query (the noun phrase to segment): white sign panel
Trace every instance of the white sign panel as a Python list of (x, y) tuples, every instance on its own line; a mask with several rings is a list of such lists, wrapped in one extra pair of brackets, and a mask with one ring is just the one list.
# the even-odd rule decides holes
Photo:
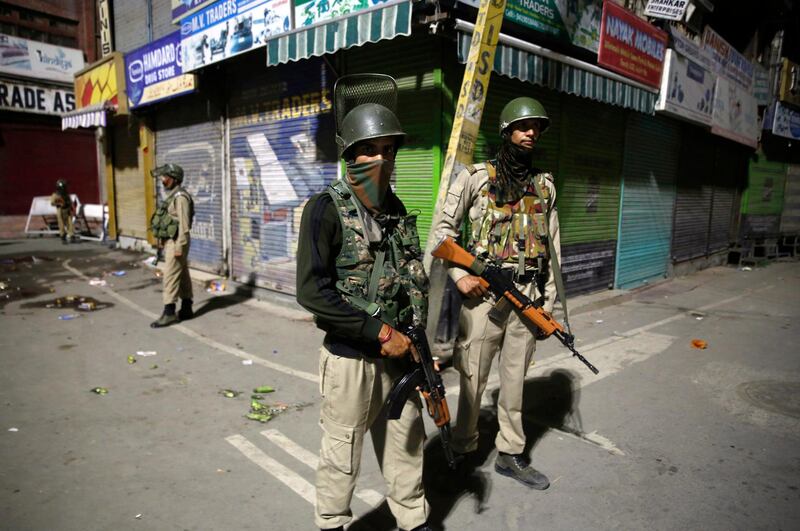
[(703, 34), (703, 47), (709, 54), (712, 60), (712, 65), (714, 69), (719, 75), (723, 75), (740, 84), (748, 90), (752, 89), (754, 73), (754, 65), (748, 60), (724, 39), (707, 25)]
[(75, 100), (73, 90), (67, 89), (46, 88), (30, 84), (0, 80), (0, 109), (10, 111), (52, 115), (60, 115), (75, 108)]
[(758, 121), (757, 104), (754, 96), (738, 84), (724, 77), (718, 76), (716, 82), (711, 132), (749, 146), (755, 148), (757, 147), (758, 133)]
[(683, 17), (690, 0), (649, 0), (645, 9), (644, 14), (651, 17), (680, 21)]
[[(771, 129), (773, 134), (794, 140), (800, 140), (800, 112), (781, 104), (781, 102), (775, 102), (774, 109), (770, 109)], [(765, 128), (769, 129), (770, 125), (765, 125)]]
[(80, 50), (52, 45), (8, 35), (0, 34), (0, 73), (56, 81), (66, 82), (72, 84), (74, 80), (74, 73), (84, 68), (83, 54)]
[(667, 50), (659, 97), (655, 109), (695, 122), (708, 126), (712, 123), (713, 100), (716, 76), (708, 69), (671, 49)]

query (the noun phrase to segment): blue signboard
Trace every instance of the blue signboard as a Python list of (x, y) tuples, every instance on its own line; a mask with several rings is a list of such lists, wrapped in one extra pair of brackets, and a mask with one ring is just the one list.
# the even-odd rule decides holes
[(178, 31), (152, 42), (125, 55), (125, 63), (128, 99), (130, 108), (134, 108), (185, 93), (192, 92), (195, 88), (195, 75), (183, 73), (181, 50), (180, 33)]
[(181, 19), (196, 11), (205, 5), (210, 3), (214, 0), (172, 0), (172, 18), (174, 23)]

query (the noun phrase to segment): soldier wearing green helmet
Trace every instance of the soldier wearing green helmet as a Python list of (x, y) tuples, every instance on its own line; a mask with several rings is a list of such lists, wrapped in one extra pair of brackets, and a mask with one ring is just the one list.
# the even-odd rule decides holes
[[(541, 135), (549, 128), (550, 120), (542, 104), (531, 97), (520, 97), (508, 102), (500, 114), (499, 132), (502, 140), (496, 159), (464, 167), (450, 187), (440, 220), (435, 229), (439, 237), (459, 238), (462, 222), (468, 222), (467, 246), (472, 253), (498, 266), (529, 298), (543, 302), (545, 311), (552, 312), (556, 294), (550, 247), (560, 257), (559, 223), (555, 206), (556, 192), (552, 174), (534, 167), (534, 148)], [(546, 489), (549, 485), (548, 477), (532, 468), (524, 452), (526, 440), (522, 424), (522, 404), (524, 379), (535, 349), (535, 335), (511, 306), (494, 299), (476, 276), (458, 267), (450, 267), (449, 274), (464, 298), (459, 321), (459, 332), (455, 345), (453, 361), (460, 374), (460, 390), (457, 420), (453, 435), (453, 447), (468, 464), (478, 445), (477, 425), (482, 393), (486, 386), (493, 358), (499, 353), (500, 391), (498, 401), (498, 432), (495, 442), (498, 452), (494, 470), (535, 489)]]
[(405, 373), (407, 356), (413, 355), (410, 339), (400, 330), (426, 322), (428, 282), (421, 261), (422, 255), (416, 225), (416, 215), (409, 214), (390, 186), (397, 151), (406, 136), (394, 111), (396, 84), (391, 77), (377, 74), (340, 77), (334, 88), (334, 109), (337, 125), (336, 143), (345, 165), (345, 179), (333, 182), (326, 191), (312, 197), (304, 207), (299, 235), (297, 262), (297, 301), (315, 315), (317, 325), (326, 332), (320, 355), (320, 374), (322, 397), (320, 424), (322, 431), (320, 461), (317, 469), (315, 523), (321, 529), (340, 530), (353, 518), (350, 505), (358, 477), (365, 435), (370, 430), (387, 486), (387, 502), (401, 529), (420, 531), (428, 529), (426, 521), (429, 510), (422, 485), (422, 460), (425, 435), (418, 396), (407, 401), (399, 419), (388, 421), (381, 410), (395, 379)]
[(59, 230), (59, 235), (64, 245), (75, 241), (73, 220), (74, 210), (72, 200), (67, 188), (67, 182), (63, 179), (59, 179), (56, 183), (56, 191), (51, 195), (50, 204), (56, 208), (57, 212), (57, 219)]
[[(153, 169), (151, 173), (154, 178), (160, 178), (167, 195), (157, 208), (151, 219), (151, 229), (159, 247), (163, 252), (165, 260), (163, 279), (163, 301), (164, 307), (161, 317), (150, 324), (153, 329), (168, 326), (181, 320), (191, 319), (193, 315), (192, 304), (193, 295), (191, 279), (188, 267), (188, 257), (190, 246), (190, 233), (194, 211), (193, 197), (182, 187), (184, 172), (182, 167), (172, 162)], [(176, 304), (179, 297), (181, 301), (181, 309), (176, 313)]]

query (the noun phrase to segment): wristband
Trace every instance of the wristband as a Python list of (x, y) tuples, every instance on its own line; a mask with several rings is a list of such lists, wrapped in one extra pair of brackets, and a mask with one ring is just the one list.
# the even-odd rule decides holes
[(378, 340), (380, 344), (384, 344), (388, 342), (391, 339), (393, 330), (390, 326), (388, 333), (384, 336), (386, 337), (380, 337), (380, 335), (379, 334)]

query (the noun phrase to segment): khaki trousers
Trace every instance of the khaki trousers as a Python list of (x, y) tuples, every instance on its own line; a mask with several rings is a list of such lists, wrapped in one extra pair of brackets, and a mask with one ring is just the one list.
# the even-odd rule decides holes
[(365, 434), (370, 431), (374, 448), (386, 485), (388, 505), (400, 528), (409, 530), (426, 522), (429, 512), (422, 485), (424, 429), (419, 396), (415, 393), (406, 403), (399, 419), (387, 421), (383, 406), (394, 380), (402, 374), (397, 364), (387, 360), (367, 358), (355, 359), (336, 356), (323, 347), (320, 356), (320, 387), (322, 395), (320, 422), (323, 431), (321, 442), (320, 459), (316, 477), (316, 501), (315, 524), (322, 529), (330, 529), (347, 524), (352, 518), (350, 505), (358, 477)]
[(188, 267), (188, 245), (185, 252), (179, 257), (175, 257), (175, 251), (176, 245), (174, 240), (166, 240), (163, 248), (165, 263), (163, 274), (163, 301), (164, 305), (177, 303), (178, 298), (185, 299), (193, 299), (193, 293), (191, 279)]
[(67, 237), (72, 238), (74, 235), (74, 228), (70, 208), (57, 208), (57, 218), (59, 230), (59, 234), (61, 238)]
[[(459, 333), (454, 350), (454, 367), (460, 372), (460, 391), (456, 425), (453, 434), (453, 446), (455, 451), (464, 453), (476, 450), (478, 446), (478, 431), (477, 426), (482, 395), (486, 387), (493, 359), (499, 351), (499, 371), (500, 388), (498, 402), (498, 416), (499, 430), (495, 442), (497, 449), (501, 452), (512, 454), (521, 454), (526, 446), (522, 422), (522, 405), (525, 376), (535, 349), (535, 327), (521, 320), (519, 314), (512, 309), (503, 323), (497, 324), (488, 317), (495, 300), (490, 299), (465, 299), (459, 317)], [(517, 288), (533, 300), (537, 296), (534, 282), (527, 285), (517, 284)]]

